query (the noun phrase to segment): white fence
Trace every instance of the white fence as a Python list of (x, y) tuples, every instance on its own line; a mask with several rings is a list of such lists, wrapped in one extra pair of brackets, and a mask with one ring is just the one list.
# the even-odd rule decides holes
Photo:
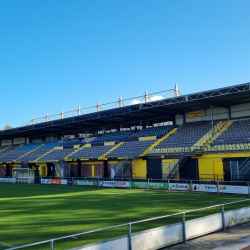
[[(178, 243), (198, 237), (204, 235), (221, 230), (223, 229), (223, 225), (225, 225), (225, 228), (237, 225), (246, 222), (250, 221), (250, 207), (245, 207), (247, 208), (243, 208), (230, 211), (223, 213), (218, 213), (208, 216), (203, 217), (185, 222), (156, 228), (132, 234), (131, 237), (132, 246), (131, 249), (136, 250), (148, 250), (157, 249)], [(112, 239), (87, 245), (81, 247), (70, 249), (85, 250), (130, 250), (129, 245), (129, 235)]]
[[(221, 230), (226, 230), (226, 228), (250, 221), (250, 207), (241, 208), (224, 212), (224, 206), (249, 201), (250, 199), (243, 200), (219, 205), (217, 205), (173, 214), (147, 219), (114, 226), (76, 234), (34, 243), (17, 247), (9, 248), (9, 250), (14, 250), (46, 243), (50, 243), (50, 249), (54, 250), (54, 242), (83, 235), (100, 232), (111, 229), (128, 226), (129, 230), (127, 235), (98, 242), (80, 247), (74, 248), (76, 250), (139, 250), (149, 250), (158, 249), (181, 242), (186, 242), (187, 240)], [(182, 222), (170, 225), (155, 228), (135, 233), (132, 234), (132, 225), (161, 219), (182, 214)], [(195, 212), (207, 209), (215, 208), (216, 207), (221, 207), (221, 212), (191, 220), (186, 221), (184, 216), (188, 213)]]

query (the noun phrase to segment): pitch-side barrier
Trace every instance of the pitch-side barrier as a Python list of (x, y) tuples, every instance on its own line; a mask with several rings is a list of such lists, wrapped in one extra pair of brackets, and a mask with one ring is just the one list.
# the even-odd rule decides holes
[[(194, 180), (162, 179), (125, 179), (121, 180), (113, 179), (113, 180), (102, 178), (80, 178), (82, 177), (64, 178), (65, 179), (50, 177), (35, 177), (35, 184), (50, 185), (77, 186), (107, 188), (117, 188), (138, 189), (159, 190), (174, 191), (199, 192), (204, 192), (221, 194), (226, 193), (231, 194), (235, 194), (250, 195), (250, 186), (249, 182), (243, 181), (228, 181)], [(11, 177), (0, 177), (0, 182), (13, 183), (17, 183), (16, 179)]]
[[(240, 203), (250, 201), (250, 199), (238, 201), (222, 204), (177, 213), (136, 221), (113, 226), (94, 230), (70, 235), (38, 242), (21, 246), (9, 248), (8, 250), (14, 250), (44, 244), (50, 244), (50, 249), (54, 250), (54, 242), (79, 236), (100, 232), (111, 229), (127, 226), (128, 228), (128, 234), (120, 237), (110, 239), (102, 241), (76, 248), (79, 250), (87, 250), (91, 248), (93, 250), (110, 250), (114, 249), (119, 250), (142, 250), (157, 249), (182, 242), (186, 243), (187, 240), (221, 230), (226, 231), (227, 228), (250, 221), (250, 207), (245, 207), (233, 210), (225, 211), (225, 206), (237, 203)], [(182, 215), (182, 222), (170, 225), (155, 228), (139, 232), (132, 233), (132, 225), (162, 219), (178, 215)], [(217, 207), (221, 207), (221, 212), (191, 220), (186, 221), (185, 216), (186, 214), (208, 209), (216, 208)]]

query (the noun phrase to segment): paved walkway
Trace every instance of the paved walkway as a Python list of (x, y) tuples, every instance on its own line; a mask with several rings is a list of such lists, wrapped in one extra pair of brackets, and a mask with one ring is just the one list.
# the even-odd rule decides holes
[(162, 249), (165, 250), (181, 250), (185, 249), (190, 250), (241, 250), (239, 249), (246, 250), (250, 250), (250, 223), (247, 223), (242, 225), (230, 228), (225, 232), (219, 231), (221, 232), (214, 233), (201, 237), (191, 240), (187, 241), (187, 244), (177, 244), (173, 246)]

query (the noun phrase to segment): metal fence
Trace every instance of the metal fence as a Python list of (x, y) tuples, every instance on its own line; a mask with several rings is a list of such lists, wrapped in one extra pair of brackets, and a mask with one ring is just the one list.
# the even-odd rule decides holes
[(206, 207), (201, 208), (172, 214), (141, 220), (122, 224), (103, 228), (89, 231), (70, 235), (38, 242), (25, 245), (16, 247), (8, 248), (8, 250), (14, 250), (43, 244), (48, 243), (50, 244), (50, 249), (53, 250), (54, 248), (54, 242), (70, 238), (88, 234), (100, 232), (106, 230), (127, 226), (128, 227), (129, 249), (130, 250), (132, 250), (132, 239), (131, 241), (132, 233), (132, 225), (134, 225), (140, 223), (152, 221), (170, 217), (180, 215), (182, 215), (183, 233), (183, 241), (185, 244), (187, 240), (186, 237), (186, 229), (185, 231), (186, 225), (185, 227), (186, 222), (185, 215), (188, 213), (190, 213), (212, 208), (221, 207), (223, 231), (226, 231), (225, 216), (224, 218), (225, 212), (225, 206), (229, 205), (243, 202), (250, 201), (250, 199), (244, 199), (246, 200), (242, 200), (233, 202)]

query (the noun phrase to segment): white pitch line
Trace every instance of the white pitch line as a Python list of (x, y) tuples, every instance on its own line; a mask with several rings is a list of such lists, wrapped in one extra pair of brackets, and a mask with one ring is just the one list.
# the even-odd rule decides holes
[(4, 242), (0, 241), (0, 245), (9, 246), (7, 247), (11, 247), (13, 246), (9, 244)]

